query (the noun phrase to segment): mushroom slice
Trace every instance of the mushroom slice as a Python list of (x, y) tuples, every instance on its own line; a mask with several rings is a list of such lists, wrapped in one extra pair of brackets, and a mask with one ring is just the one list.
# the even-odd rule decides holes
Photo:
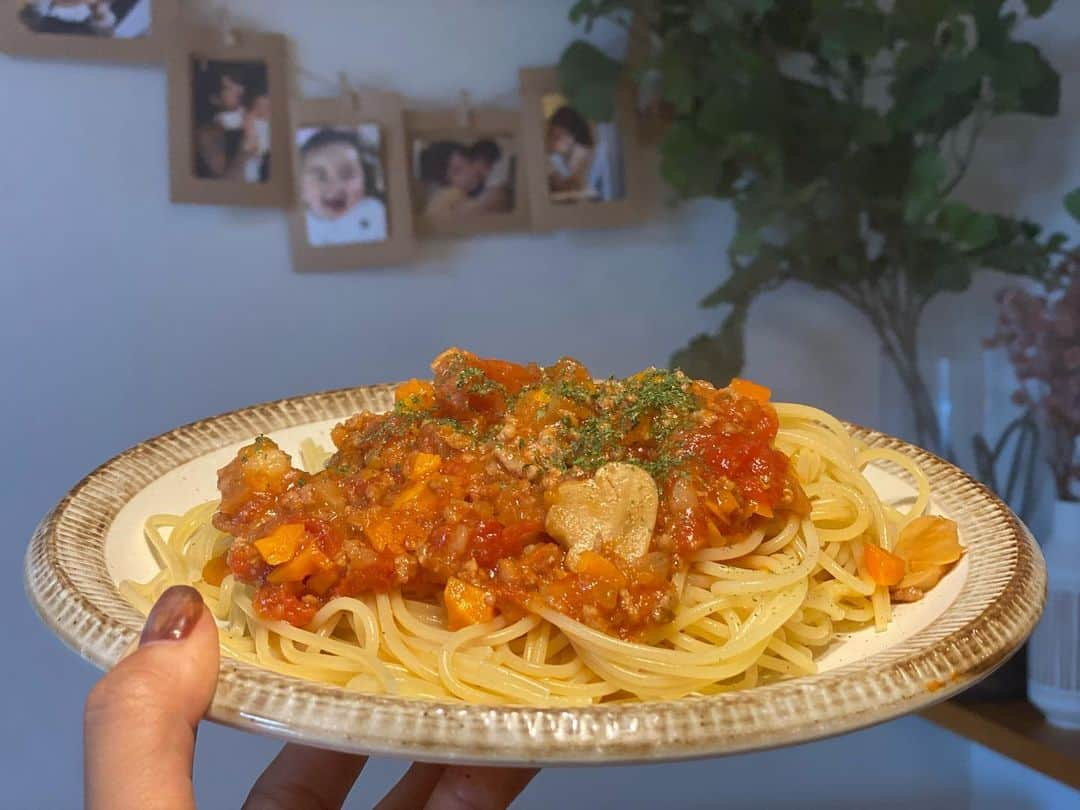
[(546, 532), (568, 549), (568, 561), (572, 566), (580, 554), (587, 550), (614, 553), (626, 560), (636, 560), (648, 551), (658, 511), (658, 490), (652, 477), (640, 467), (629, 463), (613, 462), (601, 466), (589, 480), (563, 482), (558, 486), (546, 519)]

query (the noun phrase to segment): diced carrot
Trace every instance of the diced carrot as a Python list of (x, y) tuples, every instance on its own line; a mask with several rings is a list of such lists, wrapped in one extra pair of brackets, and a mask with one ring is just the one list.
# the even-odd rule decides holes
[(336, 583), (339, 578), (338, 571), (334, 568), (326, 568), (308, 577), (305, 584), (310, 591), (319, 595), (323, 595)]
[(592, 578), (604, 580), (613, 584), (619, 588), (624, 587), (626, 583), (626, 578), (614, 563), (605, 557), (595, 552), (586, 550), (578, 556), (576, 567), (577, 573)]
[(271, 583), (299, 582), (329, 566), (330, 562), (315, 546), (308, 546), (287, 562), (274, 568), (267, 576), (267, 581)]
[(298, 545), (305, 532), (303, 524), (296, 523), (282, 524), (260, 540), (254, 541), (254, 545), (264, 560), (271, 565), (278, 565), (286, 562), (294, 557)]
[(768, 402), (771, 396), (771, 391), (769, 388), (746, 379), (736, 377), (732, 379), (728, 387), (737, 394), (763, 402)]
[(375, 550), (379, 551), (383, 551), (394, 546), (395, 534), (394, 529), (389, 520), (385, 519), (379, 519), (374, 521), (364, 529), (365, 535)]
[(450, 630), (457, 630), (467, 626), (491, 621), (494, 616), (494, 605), (488, 601), (486, 591), (476, 586), (453, 577), (449, 577), (444, 592), (444, 598), (447, 614), (447, 622)]
[(434, 405), (434, 389), (430, 382), (417, 379), (412, 379), (400, 385), (395, 389), (395, 402), (407, 410), (428, 410)]
[(418, 452), (412, 462), (410, 474), (410, 478), (415, 479), (421, 479), (438, 470), (443, 458), (437, 454), (422, 452)]
[(866, 543), (863, 549), (864, 562), (873, 581), (878, 585), (891, 586), (898, 584), (904, 577), (906, 570), (906, 564), (903, 559), (872, 543)]
[(752, 503), (753, 509), (753, 514), (768, 518), (772, 518), (774, 515), (773, 507), (767, 503), (755, 501)]
[(202, 570), (202, 580), (208, 584), (216, 587), (220, 585), (224, 578), (230, 571), (227, 562), (227, 554), (222, 554), (207, 561)]
[(400, 508), (415, 500), (427, 487), (427, 483), (421, 480), (410, 485), (396, 495), (392, 503), (392, 508)]

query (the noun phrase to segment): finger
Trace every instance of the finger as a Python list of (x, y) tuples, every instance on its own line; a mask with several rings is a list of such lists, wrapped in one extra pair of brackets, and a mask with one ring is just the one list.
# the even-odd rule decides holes
[(216, 684), (219, 651), (217, 629), (198, 592), (187, 585), (167, 588), (149, 614), (137, 649), (121, 661), (95, 685), (87, 698), (84, 721), (85, 797), (87, 810), (140, 808), (146, 810), (195, 808), (191, 774), (196, 726), (209, 706)]
[(526, 786), (537, 773), (538, 769), (512, 768), (491, 768), (467, 766), (455, 766), (446, 768), (425, 805), (425, 810), (501, 810), (509, 805)]
[(258, 810), (265, 808), (296, 810), (328, 810), (342, 805), (356, 779), (366, 763), (367, 757), (290, 744), (285, 746), (260, 776), (252, 788), (243, 806), (243, 810)]
[(424, 803), (431, 794), (447, 766), (427, 763), (413, 763), (405, 774), (376, 806), (374, 810), (413, 810), (418, 807), (422, 807)]

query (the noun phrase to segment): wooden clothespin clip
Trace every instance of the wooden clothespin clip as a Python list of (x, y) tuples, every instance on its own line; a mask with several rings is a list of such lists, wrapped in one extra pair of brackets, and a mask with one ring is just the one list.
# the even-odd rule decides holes
[(457, 114), (457, 122), (459, 127), (464, 128), (470, 128), (472, 121), (472, 111), (470, 95), (467, 90), (461, 90)]
[(359, 94), (349, 81), (345, 72), (341, 71), (338, 75), (341, 96), (353, 110), (359, 110), (360, 106), (360, 98)]
[(237, 38), (236, 33), (233, 27), (230, 13), (227, 7), (223, 6), (219, 13), (221, 34), (223, 43), (227, 47), (234, 47), (237, 43)]

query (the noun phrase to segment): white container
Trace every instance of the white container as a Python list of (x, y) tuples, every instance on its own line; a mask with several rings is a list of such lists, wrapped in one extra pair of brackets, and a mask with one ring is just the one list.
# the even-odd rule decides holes
[(1053, 529), (1044, 550), (1048, 573), (1048, 592), (1046, 609), (1030, 640), (1029, 651), (1028, 692), (1030, 700), (1044, 713), (1051, 724), (1067, 729), (1080, 729), (1080, 501), (1059, 501), (1054, 504)]

